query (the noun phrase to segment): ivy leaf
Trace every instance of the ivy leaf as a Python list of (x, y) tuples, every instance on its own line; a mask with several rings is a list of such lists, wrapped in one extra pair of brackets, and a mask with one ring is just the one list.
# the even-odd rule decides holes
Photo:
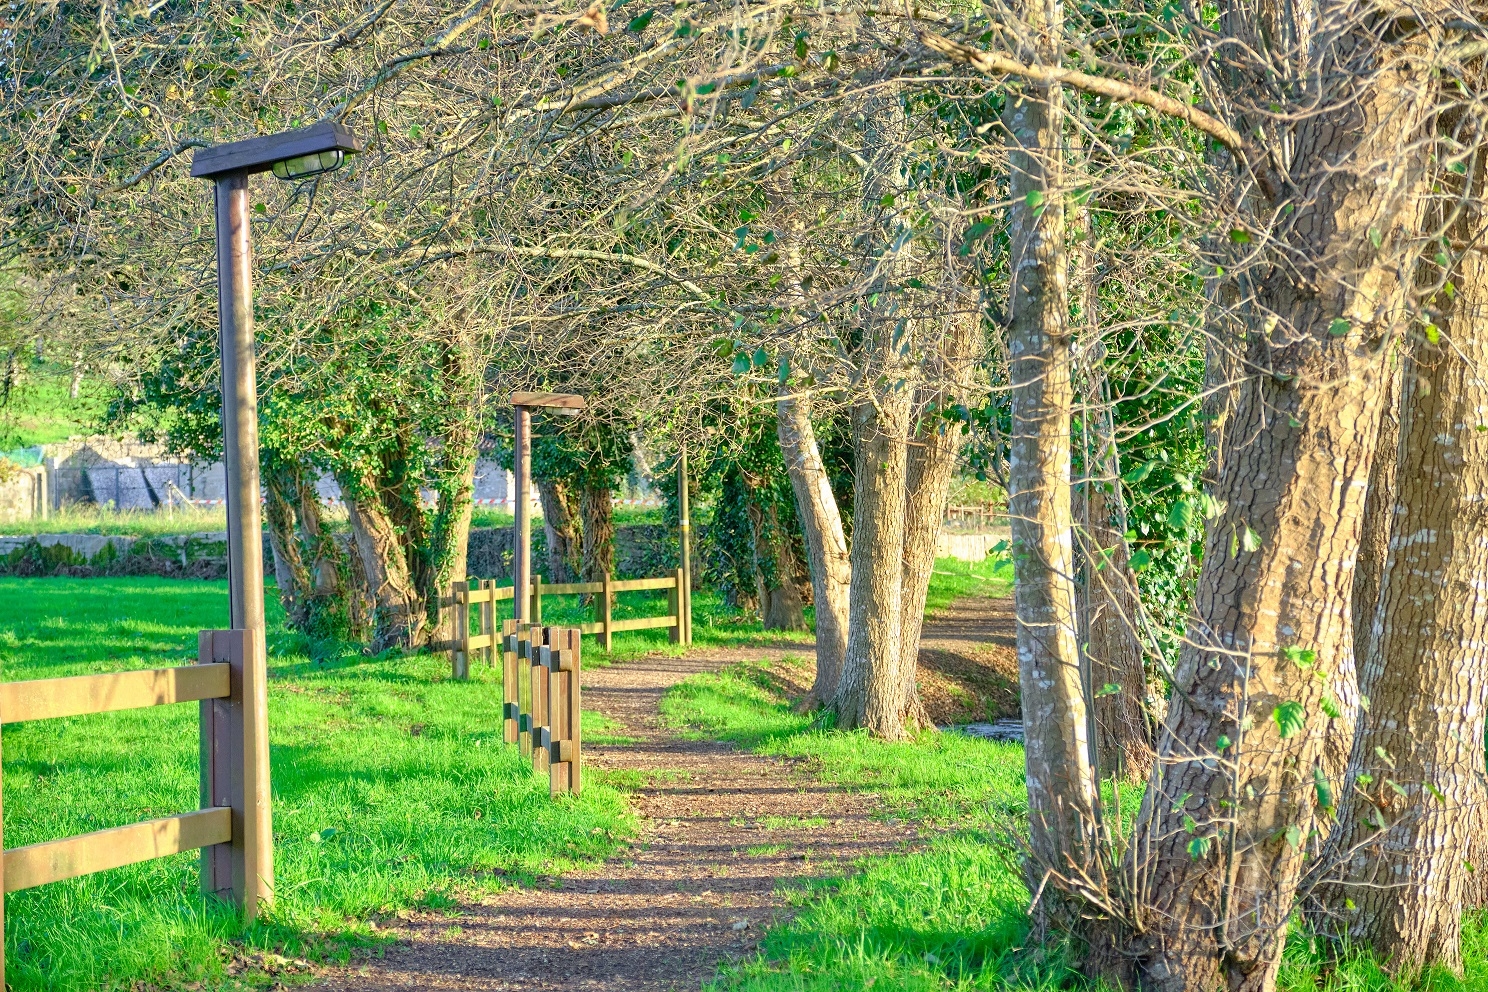
[(1285, 838), (1289, 846), (1296, 848), (1300, 848), (1303, 840), (1303, 833), (1299, 826), (1294, 825), (1287, 828), (1285, 832)]
[(732, 371), (737, 376), (746, 374), (751, 370), (752, 364), (749, 357), (743, 353), (739, 353), (734, 356), (732, 364)]
[(1232, 743), (1231, 739), (1225, 735), (1220, 735), (1216, 740), (1215, 744), (1216, 750), (1222, 751), (1228, 749)]
[(1210, 839), (1205, 837), (1196, 837), (1187, 844), (1187, 849), (1192, 859), (1196, 860), (1207, 855), (1211, 845)]
[(1247, 525), (1244, 529), (1242, 540), (1242, 547), (1247, 552), (1256, 552), (1261, 546), (1261, 537), (1257, 532)]
[(769, 354), (761, 345), (753, 355), (752, 360), (753, 367), (757, 368), (761, 368), (768, 364), (769, 360)]
[(1157, 460), (1150, 460), (1130, 470), (1122, 476), (1124, 482), (1135, 484), (1144, 481), (1155, 469), (1161, 463)]
[(1317, 797), (1318, 805), (1323, 809), (1331, 812), (1334, 807), (1334, 799), (1332, 787), (1326, 775), (1320, 767), (1315, 767), (1313, 775), (1315, 793)]
[(1427, 322), (1423, 329), (1427, 341), (1433, 345), (1439, 344), (1440, 336), (1440, 329), (1433, 323)]
[(1273, 709), (1271, 717), (1277, 726), (1279, 735), (1283, 739), (1288, 739), (1303, 729), (1306, 721), (1305, 709), (1301, 703), (1293, 700), (1288, 700), (1279, 704)]
[(1340, 718), (1342, 714), (1337, 700), (1326, 694), (1320, 702), (1320, 709), (1331, 719), (1335, 720)]
[(1044, 195), (1042, 191), (1038, 190), (1032, 190), (1025, 196), (1025, 202), (1028, 208), (1036, 210), (1044, 203)]
[(790, 367), (787, 359), (783, 358), (780, 361), (777, 375), (779, 384), (783, 385), (788, 381), (790, 374)]
[(1329, 325), (1328, 332), (1331, 336), (1340, 337), (1347, 335), (1352, 328), (1351, 322), (1343, 318), (1335, 318)]
[(975, 242), (983, 237), (992, 229), (993, 225), (990, 221), (977, 221), (967, 229), (963, 243), (957, 253), (963, 257), (969, 254)]
[(1096, 698), (1100, 698), (1119, 694), (1123, 690), (1119, 684), (1107, 682), (1100, 690), (1096, 692)]
[(1196, 516), (1194, 504), (1186, 499), (1180, 499), (1173, 504), (1169, 514), (1169, 524), (1178, 529), (1187, 529), (1194, 521)]
[(1249, 233), (1242, 229), (1236, 228), (1229, 231), (1229, 237), (1233, 244), (1242, 245), (1250, 243), (1252, 239)]
[(1152, 559), (1149, 553), (1144, 550), (1138, 550), (1131, 555), (1128, 562), (1131, 568), (1139, 571), (1150, 565)]
[(1370, 242), (1374, 248), (1379, 249), (1382, 244), (1382, 236), (1380, 230), (1374, 226), (1368, 229), (1368, 235)]
[(1280, 654), (1285, 658), (1301, 668), (1310, 668), (1316, 663), (1316, 650), (1305, 648), (1295, 645), (1290, 645), (1281, 649)]
[(632, 19), (628, 25), (628, 30), (637, 33), (643, 32), (651, 22), (655, 12), (654, 8), (648, 10)]
[(796, 35), (794, 49), (795, 56), (799, 60), (806, 60), (809, 50), (809, 46), (804, 33)]

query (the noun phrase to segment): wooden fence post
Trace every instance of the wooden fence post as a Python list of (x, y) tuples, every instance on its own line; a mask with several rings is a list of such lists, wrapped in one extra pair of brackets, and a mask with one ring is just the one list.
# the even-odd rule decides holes
[(520, 710), (520, 696), (518, 686), (516, 644), (515, 634), (517, 625), (514, 619), (503, 620), (502, 631), (502, 649), (504, 740), (506, 744), (517, 743), (519, 731), (518, 724)]
[(469, 581), (453, 582), (452, 589), (453, 597), (455, 601), (451, 608), (451, 622), (453, 638), (451, 676), (455, 679), (467, 679), (469, 672)]
[(574, 794), (580, 793), (582, 782), (581, 768), (582, 764), (581, 654), (582, 636), (578, 628), (566, 628), (563, 635), (564, 663), (569, 675), (569, 726), (571, 730), (572, 754), (570, 760), (569, 791)]
[(531, 685), (532, 713), (531, 753), (534, 771), (541, 773), (548, 770), (549, 758), (544, 737), (550, 734), (550, 709), (548, 669), (550, 663), (548, 646), (542, 643), (543, 629), (532, 625), (529, 629), (529, 668)]
[(607, 574), (603, 577), (602, 584), (600, 611), (600, 621), (602, 625), (601, 638), (606, 653), (611, 652), (613, 646), (611, 577)]
[(683, 571), (680, 567), (675, 570), (674, 579), (675, 583), (668, 592), (668, 608), (674, 619), (674, 623), (669, 632), (669, 641), (674, 644), (684, 643), (685, 629), (683, 618), (683, 604), (684, 600), (683, 583)]
[(231, 841), (201, 849), (202, 888), (205, 893), (232, 899), (247, 923), (255, 919), (261, 906), (272, 905), (274, 880), (265, 660), (256, 630), (202, 631), (199, 636), (199, 664), (225, 662), (230, 665), (228, 698), (201, 701), (201, 766), (203, 807), (231, 807)]
[(530, 628), (518, 620), (514, 621), (516, 638), (513, 669), (514, 680), (517, 688), (517, 698), (519, 715), (518, 730), (519, 751), (525, 757), (530, 756), (532, 749), (532, 702), (530, 668)]

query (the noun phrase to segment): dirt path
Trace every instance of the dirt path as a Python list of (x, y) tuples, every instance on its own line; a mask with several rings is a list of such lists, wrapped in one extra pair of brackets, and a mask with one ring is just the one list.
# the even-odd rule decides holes
[[(835, 791), (792, 762), (743, 753), (724, 743), (681, 739), (662, 727), (657, 709), (666, 690), (691, 674), (719, 669), (736, 661), (811, 654), (810, 643), (788, 648), (701, 650), (686, 658), (648, 658), (584, 673), (584, 704), (618, 723), (605, 733), (631, 739), (633, 743), (585, 748), (590, 768), (641, 772), (646, 782), (631, 798), (641, 821), (640, 835), (629, 852), (595, 870), (569, 874), (533, 889), (510, 890), (462, 908), (457, 919), (441, 913), (414, 913), (398, 922), (397, 941), (382, 958), (323, 976), (316, 988), (348, 992), (379, 992), (392, 989), (555, 990), (606, 992), (665, 992), (697, 989), (724, 960), (751, 952), (766, 928), (786, 913), (783, 889), (804, 879), (834, 875), (858, 857), (900, 850), (917, 838), (917, 830), (885, 820), (873, 798)], [(922, 645), (928, 695), (945, 696), (952, 707), (997, 691), (1004, 681), (1008, 610), (1001, 600), (961, 600), (927, 625)]]
[(781, 884), (833, 874), (859, 856), (894, 851), (917, 836), (915, 829), (883, 821), (873, 800), (831, 790), (791, 763), (747, 754), (723, 743), (680, 739), (661, 727), (657, 708), (665, 690), (687, 676), (742, 660), (783, 656), (782, 648), (699, 652), (685, 659), (650, 658), (585, 673), (584, 704), (623, 725), (606, 731), (636, 740), (633, 744), (585, 748), (593, 769), (641, 771), (649, 782), (631, 797), (642, 822), (640, 836), (628, 854), (593, 871), (567, 874), (556, 887), (510, 890), (463, 908), (457, 920), (440, 913), (416, 913), (399, 922), (398, 941), (381, 959), (324, 977), (316, 987), (351, 992), (394, 989), (591, 990), (598, 992), (696, 990), (722, 960), (751, 951), (765, 929), (784, 912)]

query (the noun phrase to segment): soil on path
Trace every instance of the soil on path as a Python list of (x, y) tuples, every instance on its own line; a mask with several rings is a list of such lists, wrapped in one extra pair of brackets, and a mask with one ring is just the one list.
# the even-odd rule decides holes
[[(891, 853), (914, 844), (919, 831), (886, 817), (873, 796), (841, 792), (819, 782), (806, 764), (748, 754), (725, 743), (681, 738), (662, 726), (658, 706), (666, 690), (688, 676), (743, 661), (810, 655), (812, 644), (805, 642), (784, 648), (700, 649), (685, 658), (650, 657), (584, 673), (584, 705), (616, 722), (605, 733), (628, 743), (586, 747), (586, 765), (591, 770), (637, 773), (642, 783), (630, 797), (642, 825), (632, 848), (597, 869), (573, 872), (530, 888), (514, 888), (461, 908), (454, 918), (443, 912), (414, 912), (396, 922), (396, 942), (380, 957), (322, 975), (316, 987), (341, 992), (381, 992), (393, 989), (632, 992), (695, 990), (726, 960), (751, 953), (766, 928), (787, 915), (785, 892), (806, 879), (837, 876), (860, 856)], [(922, 681), (935, 713), (982, 698), (1000, 687), (1006, 608), (1002, 600), (961, 600), (927, 624), (922, 645)], [(785, 685), (804, 691), (802, 665), (776, 665)]]

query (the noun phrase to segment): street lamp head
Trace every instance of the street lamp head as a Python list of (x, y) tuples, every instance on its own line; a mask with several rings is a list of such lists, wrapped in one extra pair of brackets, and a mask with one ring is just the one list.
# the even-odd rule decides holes
[(248, 174), (272, 170), (281, 179), (298, 179), (330, 171), (340, 165), (345, 155), (363, 151), (363, 142), (340, 123), (322, 121), (305, 128), (205, 148), (195, 152), (191, 172), (192, 177), (217, 179), (232, 174)]
[(308, 178), (330, 172), (340, 167), (344, 159), (344, 151), (339, 148), (275, 162), (272, 167), (273, 175), (282, 180), (296, 180)]

